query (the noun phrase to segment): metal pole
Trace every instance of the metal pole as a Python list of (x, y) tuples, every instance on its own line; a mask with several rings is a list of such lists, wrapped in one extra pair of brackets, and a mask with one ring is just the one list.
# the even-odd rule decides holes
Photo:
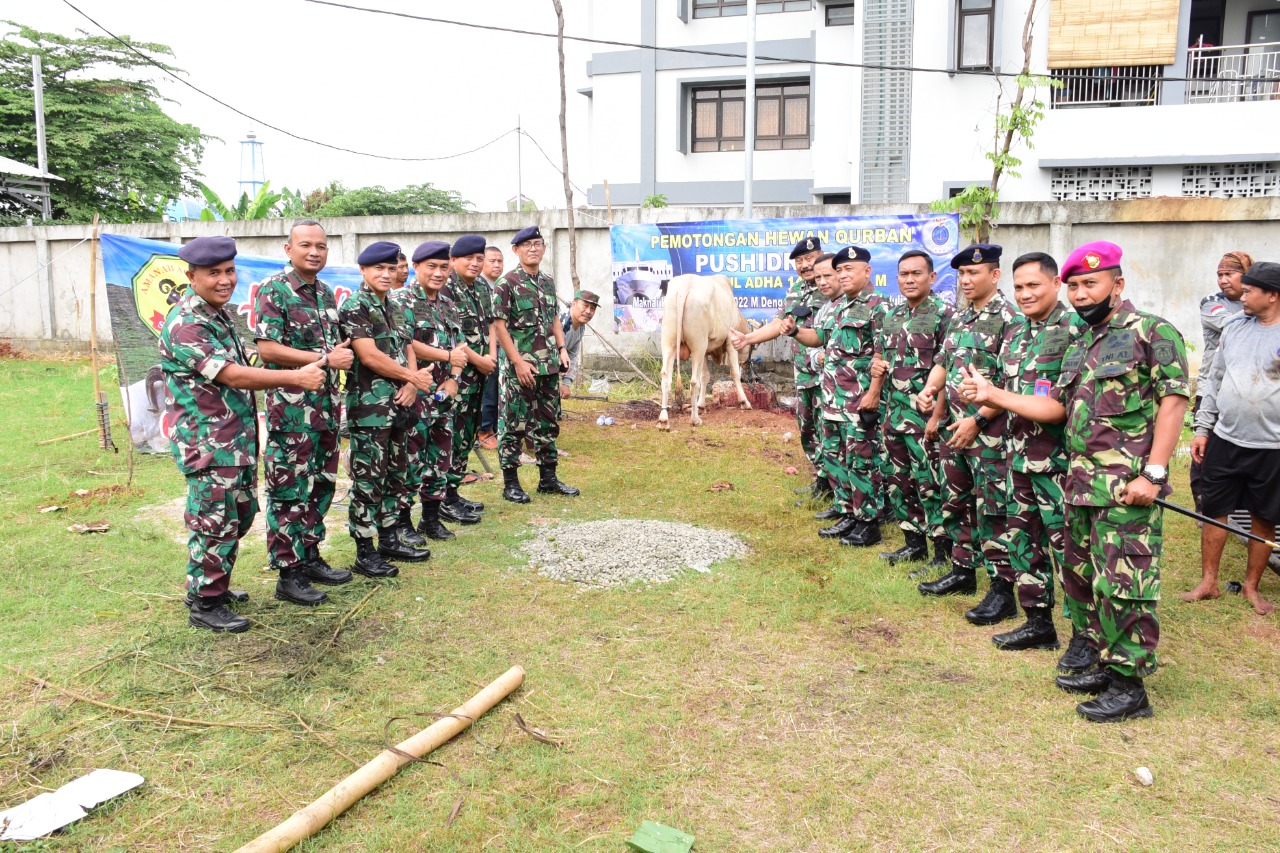
[[(47, 161), (44, 108), (42, 69), (42, 63), (40, 54), (32, 54), (34, 108), (36, 125), (38, 168), (41, 173), (41, 181), (48, 172)], [(42, 210), (42, 219), (48, 221), (51, 217), (51, 201), (48, 192), (41, 198)]]
[(755, 70), (756, 58), (756, 0), (747, 0), (747, 19), (748, 31), (746, 68), (744, 133), (745, 169), (743, 201), (745, 218), (753, 218), (753, 162), (755, 146), (756, 105), (755, 86), (756, 74)]
[(522, 212), (522, 204), (523, 200), (522, 191), (522, 138), (523, 134), (521, 121), (521, 117), (518, 114), (517, 121), (517, 180), (516, 213)]

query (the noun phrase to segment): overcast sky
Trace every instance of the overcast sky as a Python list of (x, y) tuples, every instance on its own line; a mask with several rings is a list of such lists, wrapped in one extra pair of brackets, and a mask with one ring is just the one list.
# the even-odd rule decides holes
[[(342, 147), (390, 156), (433, 157), (466, 151), (522, 124), (559, 166), (559, 93), (555, 39), (491, 32), (328, 7), (299, 0), (166, 0), (71, 0), (79, 8), (115, 34), (168, 45), (190, 82), (249, 115), (291, 132)], [(513, 133), (478, 153), (439, 162), (403, 163), (345, 154), (290, 138), (238, 114), (171, 80), (157, 79), (171, 115), (221, 139), (208, 142), (202, 164), (204, 180), (227, 200), (239, 196), (242, 139), (252, 129), (263, 143), (266, 177), (272, 184), (307, 191), (336, 179), (351, 187), (380, 184), (392, 189), (424, 182), (459, 191), (477, 210), (500, 210), (517, 193), (517, 136)], [(557, 27), (551, 0), (340, 0), (353, 5), (551, 33)], [(587, 190), (586, 99), (574, 91), (586, 85), (587, 46), (566, 42), (571, 174), (577, 186)], [(102, 34), (61, 0), (0, 0), (0, 16), (41, 30), (71, 34), (77, 29)], [(526, 137), (523, 143), (522, 190), (541, 207), (563, 207), (562, 177)], [(564, 0), (567, 35), (588, 35), (585, 0)]]

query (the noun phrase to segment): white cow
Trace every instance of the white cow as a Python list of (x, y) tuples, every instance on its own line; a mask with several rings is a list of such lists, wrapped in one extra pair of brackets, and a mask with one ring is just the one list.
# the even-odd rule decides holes
[(698, 409), (703, 403), (710, 378), (706, 357), (712, 356), (722, 365), (727, 364), (742, 408), (751, 408), (741, 383), (740, 367), (749, 357), (749, 350), (734, 352), (729, 341), (729, 328), (745, 333), (750, 329), (737, 306), (729, 279), (723, 275), (705, 276), (686, 274), (670, 279), (663, 303), (662, 328), (662, 407), (658, 420), (659, 429), (669, 429), (668, 404), (672, 374), (676, 375), (677, 393), (681, 390), (679, 367), (680, 358), (689, 358), (691, 367), (691, 424), (701, 425)]

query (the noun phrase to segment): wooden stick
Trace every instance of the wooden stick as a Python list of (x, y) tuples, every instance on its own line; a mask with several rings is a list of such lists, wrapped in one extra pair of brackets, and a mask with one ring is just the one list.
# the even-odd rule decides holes
[(64, 441), (89, 435), (99, 432), (96, 427), (95, 428), (73, 434), (50, 439), (43, 440), (36, 443), (37, 446), (41, 446)]
[(102, 403), (105, 399), (100, 384), (97, 340), (96, 281), (98, 230), (98, 215), (96, 212), (92, 221), (90, 290), (89, 299), (90, 329), (90, 353), (93, 378), (95, 403)]
[(522, 684), (525, 672), (521, 666), (514, 666), (446, 717), (398, 745), (396, 750), (414, 758), (386, 750), (281, 824), (241, 847), (236, 853), (283, 853), (313, 835), (416, 758), (421, 758), (463, 731)]

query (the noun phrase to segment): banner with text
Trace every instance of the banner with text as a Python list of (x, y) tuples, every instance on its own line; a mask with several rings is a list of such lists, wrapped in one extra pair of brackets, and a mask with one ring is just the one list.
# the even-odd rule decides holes
[(939, 277), (933, 290), (954, 304), (956, 280), (948, 261), (959, 249), (960, 224), (955, 214), (867, 216), (712, 221), (614, 226), (610, 228), (615, 327), (619, 331), (656, 331), (661, 325), (661, 301), (671, 278), (682, 274), (725, 275), (732, 281), (738, 305), (745, 317), (763, 322), (772, 319), (798, 277), (789, 255), (799, 240), (818, 239), (824, 251), (833, 252), (852, 244), (870, 251), (874, 288), (883, 296), (899, 300), (896, 278), (897, 262), (902, 253), (915, 248), (931, 255)]

